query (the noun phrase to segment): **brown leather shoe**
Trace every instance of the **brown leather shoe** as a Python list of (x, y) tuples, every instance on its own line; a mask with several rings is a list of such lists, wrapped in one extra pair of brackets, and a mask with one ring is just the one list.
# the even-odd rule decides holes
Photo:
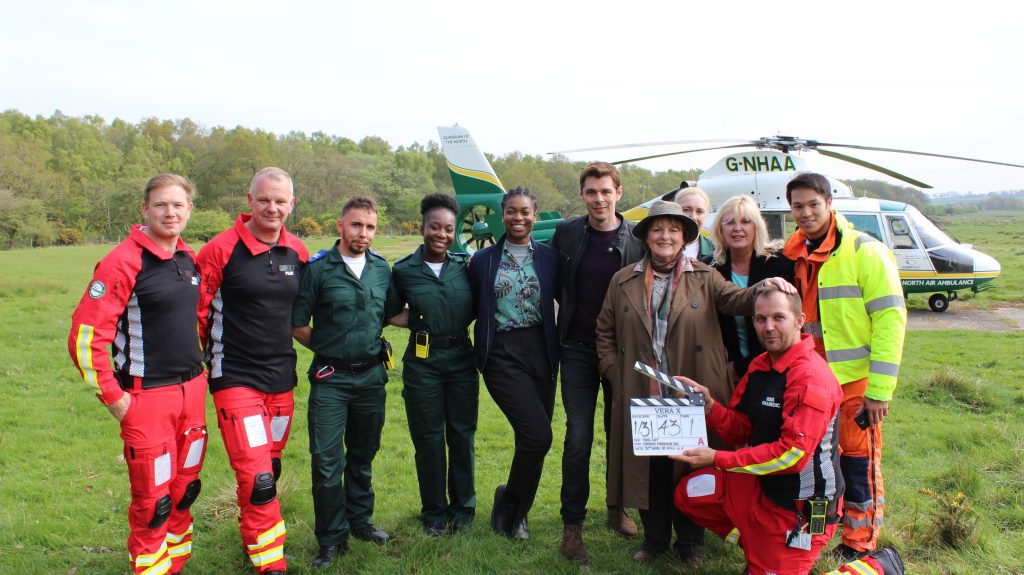
[(582, 536), (582, 531), (583, 527), (581, 523), (566, 523), (563, 527), (563, 533), (560, 548), (561, 554), (568, 559), (580, 563), (587, 563), (589, 559), (586, 552)]
[(629, 516), (625, 509), (619, 506), (611, 507), (608, 507), (608, 527), (620, 535), (627, 538), (632, 538), (637, 534), (638, 530), (636, 523)]

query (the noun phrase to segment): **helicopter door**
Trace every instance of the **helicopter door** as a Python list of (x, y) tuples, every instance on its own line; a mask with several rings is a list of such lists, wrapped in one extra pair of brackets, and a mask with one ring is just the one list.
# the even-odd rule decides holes
[(927, 255), (915, 238), (909, 223), (903, 215), (893, 215), (885, 214), (887, 231), (891, 240), (891, 246), (896, 256), (899, 269), (904, 270), (933, 271), (933, 267)]

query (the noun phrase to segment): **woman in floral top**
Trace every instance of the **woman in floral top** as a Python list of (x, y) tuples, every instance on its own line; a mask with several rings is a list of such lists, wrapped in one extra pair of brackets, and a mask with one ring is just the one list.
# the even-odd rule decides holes
[(528, 539), (527, 520), (541, 477), (544, 458), (552, 443), (551, 421), (554, 405), (558, 356), (554, 298), (557, 292), (557, 253), (555, 249), (532, 240), (530, 235), (537, 215), (537, 200), (528, 189), (514, 188), (503, 197), (502, 213), (505, 235), (494, 245), (475, 253), (470, 264), (470, 274), (477, 317), (474, 335), (478, 369), (482, 372), (487, 389), (512, 426), (515, 436), (515, 450), (507, 482), (497, 486), (491, 518), (492, 528), (497, 532), (515, 539)]

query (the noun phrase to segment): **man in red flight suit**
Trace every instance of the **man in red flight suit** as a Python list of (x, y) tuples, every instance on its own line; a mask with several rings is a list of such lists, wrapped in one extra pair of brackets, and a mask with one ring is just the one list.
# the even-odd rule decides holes
[[(199, 300), (200, 278), (195, 266), (193, 252), (179, 237), (191, 214), (194, 188), (187, 179), (170, 173), (153, 177), (146, 185), (142, 210), (146, 224), (134, 226), (127, 237), (96, 265), (93, 278), (74, 313), (67, 347), (81, 375), (120, 424), (131, 489), (128, 548), (133, 573), (152, 575), (180, 572), (191, 553), (192, 518), (189, 509), (202, 488), (198, 477), (205, 455), (207, 433), (204, 406), (207, 383), (203, 370), (195, 312)], [(111, 345), (114, 367), (106, 357)]]
[[(743, 547), (749, 575), (806, 575), (834, 532), (840, 518), (844, 476), (839, 472), (838, 414), (843, 395), (838, 382), (825, 361), (815, 353), (813, 338), (800, 332), (804, 322), (799, 296), (784, 294), (773, 285), (757, 290), (754, 317), (755, 331), (766, 352), (754, 359), (734, 392), (728, 408), (711, 400), (705, 387), (683, 377), (676, 378), (704, 393), (708, 400), (705, 410), (709, 427), (730, 444), (747, 446), (731, 451), (699, 447), (673, 457), (700, 469), (683, 478), (676, 488), (675, 505), (698, 524)], [(867, 575), (894, 575), (904, 573), (897, 551), (887, 547), (841, 567), (832, 573)]]
[(200, 328), (209, 369), (209, 379), (221, 434), (236, 478), (242, 543), (257, 572), (267, 574), (286, 573), (284, 550), (286, 531), (275, 489), (281, 472), (281, 455), (288, 438), (294, 408), (293, 389), (296, 385), (296, 355), (292, 345), (291, 310), (299, 285), (301, 267), (308, 258), (306, 247), (283, 226), (295, 203), (291, 178), (284, 170), (271, 167), (261, 170), (253, 177), (248, 194), (249, 214), (239, 214), (233, 227), (216, 236), (200, 250), (198, 262), (203, 278), (202, 298), (198, 309)]

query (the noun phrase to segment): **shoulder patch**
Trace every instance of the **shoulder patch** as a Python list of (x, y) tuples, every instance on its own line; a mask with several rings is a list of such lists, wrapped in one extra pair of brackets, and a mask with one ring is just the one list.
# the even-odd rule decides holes
[(373, 251), (374, 250), (367, 249), (367, 253), (372, 256), (377, 258), (386, 263), (386, 261), (387, 261), (385, 257)]
[(102, 297), (106, 294), (106, 289), (105, 285), (102, 281), (98, 280), (94, 280), (88, 287), (88, 293), (90, 298), (94, 299), (98, 299)]
[(327, 249), (321, 249), (315, 254), (310, 257), (307, 261), (307, 263), (312, 263), (322, 258), (329, 253)]

